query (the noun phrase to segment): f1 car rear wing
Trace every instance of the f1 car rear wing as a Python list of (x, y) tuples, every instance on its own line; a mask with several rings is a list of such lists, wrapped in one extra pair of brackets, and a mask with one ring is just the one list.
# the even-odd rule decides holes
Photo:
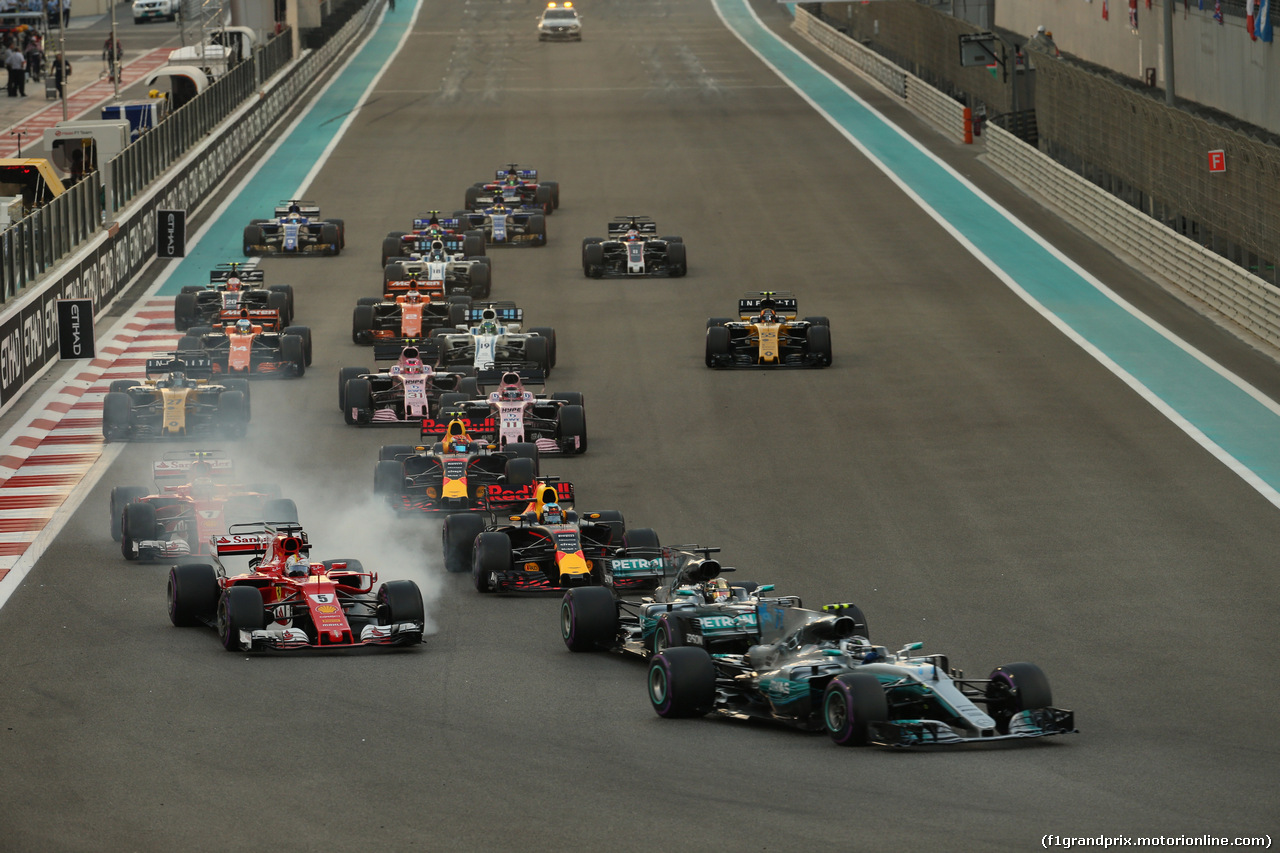
[(476, 372), (477, 385), (481, 387), (502, 385), (504, 375), (515, 373), (523, 385), (545, 385), (545, 372), (542, 368), (530, 367), (524, 367), (513, 369), (501, 369), (494, 367), (481, 369)]
[(516, 168), (516, 164), (510, 164), (508, 167), (495, 169), (495, 180), (499, 181), (507, 177), (514, 168), (516, 176), (523, 181), (536, 182), (538, 174), (537, 169), (522, 169)]
[(226, 282), (233, 278), (237, 279), (242, 283), (253, 283), (260, 284), (265, 282), (265, 270), (257, 268), (250, 268), (238, 263), (220, 264), (210, 271), (209, 279), (210, 283), (214, 284)]
[[(420, 338), (406, 338), (394, 343), (375, 343), (373, 348), (375, 361), (398, 361), (402, 355), (409, 358), (422, 358), (421, 351), (418, 345), (422, 342)], [(424, 373), (434, 373), (435, 371), (429, 366), (424, 365)]]
[(513, 302), (494, 302), (474, 304), (467, 310), (466, 319), (467, 324), (477, 323), (487, 320), (493, 320), (500, 323), (518, 323), (523, 324), (523, 309), (517, 308)]
[(234, 473), (234, 462), (218, 450), (194, 450), (192, 451), (171, 451), (164, 454), (162, 459), (156, 461), (153, 466), (153, 474), (156, 484), (162, 487), (184, 484), (195, 477), (208, 476), (219, 482), (230, 482)]
[(608, 223), (607, 232), (610, 237), (625, 235), (629, 230), (635, 230), (644, 235), (654, 235), (658, 234), (656, 222), (647, 216), (618, 216)]
[(248, 319), (253, 323), (269, 330), (276, 330), (280, 325), (280, 318), (278, 309), (249, 309), (245, 308), (237, 309), (220, 310), (219, 319), (226, 325), (232, 325), (240, 319)]
[(210, 536), (210, 542), (216, 556), (259, 556), (264, 555), (276, 535), (283, 534), (294, 536), (301, 540), (300, 552), (305, 554), (311, 547), (301, 525), (294, 523), (273, 523), (265, 521), (229, 525), (227, 533)]
[(209, 357), (187, 353), (176, 353), (172, 356), (150, 358), (146, 359), (145, 373), (148, 378), (153, 376), (164, 375), (175, 372), (182, 372), (193, 378), (209, 378), (213, 375), (212, 361)]
[(745, 294), (738, 302), (739, 315), (744, 319), (757, 314), (765, 308), (771, 308), (776, 312), (793, 320), (798, 315), (798, 300), (790, 291), (766, 292), (752, 292)]
[[(413, 231), (418, 232), (423, 231), (434, 224), (448, 231), (456, 230), (459, 226), (460, 220), (454, 217), (447, 218), (435, 217), (434, 223), (429, 215), (428, 217), (421, 217), (413, 219)], [(413, 233), (405, 235), (405, 239), (410, 239), (414, 237)]]
[(482, 408), (478, 407), (476, 412), (470, 417), (449, 417), (441, 419), (429, 418), (424, 418), (421, 424), (420, 437), (424, 439), (437, 440), (447, 434), (449, 424), (455, 420), (461, 420), (464, 429), (469, 436), (476, 437), (484, 437), (496, 435), (498, 431), (498, 424), (494, 418), (486, 416), (489, 410), (486, 403)]
[(320, 216), (320, 209), (319, 204), (313, 201), (297, 200), (284, 200), (274, 208), (274, 215), (277, 219), (288, 215), (292, 206), (297, 206), (300, 215), (313, 219), (318, 219)]
[(424, 296), (428, 297), (428, 301), (443, 301), (445, 294), (445, 286), (443, 281), (421, 278), (411, 278), (407, 279), (387, 281), (384, 285), (384, 295), (392, 296), (409, 292), (411, 290), (416, 290)]

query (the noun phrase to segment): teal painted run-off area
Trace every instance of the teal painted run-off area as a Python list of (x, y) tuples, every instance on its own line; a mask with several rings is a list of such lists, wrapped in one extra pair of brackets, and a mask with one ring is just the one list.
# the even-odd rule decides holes
[[(329, 85), (323, 95), (275, 150), (243, 191), (236, 195), (172, 273), (156, 295), (171, 296), (178, 294), (182, 285), (202, 285), (208, 282), (209, 270), (218, 264), (230, 261), (245, 261), (242, 240), (244, 227), (254, 218), (269, 218), (278, 201), (292, 198), (378, 73), (388, 61), (411, 21), (416, 3), (404, 2), (397, 11), (387, 10), (383, 19), (352, 61)], [(327, 211), (322, 208), (322, 215), (342, 216), (340, 211)]]
[(1111, 299), (974, 192), (952, 172), (905, 139), (898, 130), (762, 25), (743, 0), (713, 0), (724, 19), (742, 38), (897, 177), (1032, 298), (1144, 386), (1161, 401), (1275, 491), (1280, 489), (1280, 415), (1171, 341)]

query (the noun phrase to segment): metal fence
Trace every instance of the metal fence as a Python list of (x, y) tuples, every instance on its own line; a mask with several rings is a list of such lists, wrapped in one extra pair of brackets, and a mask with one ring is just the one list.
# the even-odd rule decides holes
[(265, 44), (251, 59), (241, 63), (150, 131), (143, 134), (110, 162), (111, 186), (102, 186), (101, 171), (93, 172), (62, 195), (0, 233), (0, 302), (10, 299), (41, 276), (48, 269), (88, 239), (112, 216), (118, 212), (256, 91), (259, 84), (292, 60), (290, 32), (286, 29)]

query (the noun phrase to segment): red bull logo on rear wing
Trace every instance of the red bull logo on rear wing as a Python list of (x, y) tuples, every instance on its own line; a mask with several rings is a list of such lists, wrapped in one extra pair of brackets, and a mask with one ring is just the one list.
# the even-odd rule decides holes
[(498, 426), (494, 418), (490, 417), (482, 419), (454, 418), (444, 421), (429, 418), (423, 419), (420, 434), (423, 438), (439, 438), (447, 434), (449, 423), (456, 420), (461, 422), (466, 433), (470, 435), (478, 435), (497, 434)]

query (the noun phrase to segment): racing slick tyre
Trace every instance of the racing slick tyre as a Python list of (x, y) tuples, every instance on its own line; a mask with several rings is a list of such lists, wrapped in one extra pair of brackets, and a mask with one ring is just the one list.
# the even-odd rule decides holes
[(467, 187), (464, 196), (464, 206), (467, 211), (471, 211), (477, 209), (478, 200), (481, 192), (481, 187), (477, 186)]
[(476, 538), (472, 564), (472, 575), (475, 588), (482, 593), (489, 593), (495, 591), (492, 582), (492, 574), (508, 572), (512, 565), (512, 552), (510, 540), (505, 534), (493, 532), (483, 532)]
[(470, 308), (469, 304), (464, 304), (457, 302), (450, 302), (448, 309), (448, 325), (455, 330), (458, 326), (463, 325), (467, 322), (467, 314)]
[(568, 649), (574, 652), (590, 652), (606, 649), (615, 643), (619, 628), (618, 607), (612, 591), (601, 587), (583, 587), (568, 591), (562, 600), (561, 611), (561, 625), (562, 637)]
[(471, 296), (476, 299), (487, 299), (491, 292), (491, 266), (486, 263), (476, 263), (471, 266), (470, 275), (470, 284)]
[(389, 236), (383, 239), (381, 258), (382, 258), (381, 268), (385, 268), (394, 259), (402, 257), (402, 252), (401, 250), (402, 242), (400, 238), (396, 236)]
[(188, 328), (187, 335), (199, 338), (213, 333), (213, 327), (208, 325), (196, 325)]
[(585, 411), (581, 405), (564, 405), (559, 408), (557, 415), (557, 438), (561, 446), (562, 452), (569, 454), (580, 454), (586, 452), (587, 446), (587, 435), (585, 419)]
[(551, 201), (553, 209), (558, 209), (560, 206), (560, 190), (558, 182), (550, 181), (542, 182), (542, 186), (547, 187), (550, 193)]
[(550, 375), (552, 365), (550, 361), (549, 348), (550, 342), (545, 338), (538, 336), (527, 338), (525, 346), (525, 356), (526, 360), (533, 362), (542, 370), (546, 376)]
[(998, 667), (989, 675), (990, 681), (985, 690), (987, 714), (995, 720), (997, 729), (1002, 734), (1008, 734), (1011, 720), (1016, 714), (1026, 710), (1033, 710), (1052, 706), (1052, 692), (1046, 675), (1036, 664), (1021, 662)]
[(706, 328), (721, 327), (726, 326), (731, 320), (730, 318), (722, 317), (715, 317), (707, 319)]
[(485, 517), (475, 513), (457, 513), (446, 516), (443, 524), (442, 537), (445, 567), (448, 572), (461, 573), (469, 570), (471, 566), (475, 540), (485, 528)]
[(261, 226), (253, 225), (249, 225), (244, 228), (243, 235), (243, 254), (246, 256), (253, 256), (261, 253), (253, 247), (265, 244), (265, 237)]
[(250, 384), (248, 379), (242, 378), (228, 378), (219, 380), (219, 383), (229, 390), (237, 391), (241, 392), (244, 396), (246, 412), (246, 416), (251, 418), (251, 405)]
[(821, 367), (829, 366), (832, 362), (832, 350), (829, 326), (810, 326), (806, 332), (807, 347), (809, 356), (816, 366)]
[(505, 451), (510, 454), (514, 458), (520, 458), (532, 460), (536, 477), (540, 472), (540, 457), (535, 442), (513, 442), (504, 447)]
[(188, 334), (181, 337), (175, 349), (175, 352), (202, 352), (203, 348), (201, 338), (193, 335)]
[(175, 328), (179, 331), (184, 331), (197, 320), (197, 300), (194, 293), (181, 293), (175, 297), (174, 310), (174, 316)]
[(299, 516), (297, 507), (293, 499), (283, 498), (270, 499), (264, 503), (262, 512), (263, 516), (262, 521), (272, 525), (291, 524), (299, 524)]
[(240, 631), (261, 630), (266, 627), (266, 612), (261, 594), (256, 588), (248, 586), (232, 586), (224, 591), (218, 602), (216, 621), (217, 629), (224, 648), (229, 651), (241, 651)]
[(822, 714), (824, 730), (835, 743), (842, 746), (866, 746), (870, 740), (872, 723), (887, 722), (889, 718), (889, 708), (884, 689), (875, 675), (868, 673), (851, 673), (835, 677), (828, 684), (823, 697)]
[(121, 541), (124, 508), (136, 500), (149, 494), (150, 490), (145, 487), (133, 486), (120, 486), (112, 488), (110, 495), (110, 528), (113, 541), (117, 542)]
[(665, 242), (670, 243), (683, 243), (683, 238), (680, 236), (663, 236), (659, 238), (659, 239)]
[(113, 380), (110, 384), (109, 389), (109, 393), (126, 392), (139, 384), (138, 380), (124, 379), (119, 380)]
[(352, 322), (352, 340), (354, 344), (368, 345), (374, 343), (373, 334), (375, 310), (373, 306), (359, 304), (353, 309)]
[(267, 308), (278, 312), (279, 319), (279, 323), (281, 327), (288, 325), (292, 319), (292, 315), (288, 295), (283, 293), (275, 292), (270, 292), (268, 295)]
[(811, 317), (804, 317), (803, 321), (811, 325), (824, 326), (830, 326), (830, 321), (828, 317), (822, 316), (813, 316)]
[(546, 223), (544, 214), (534, 214), (529, 217), (524, 233), (536, 235), (538, 239), (532, 241), (532, 245), (536, 247), (545, 247), (547, 243)]
[(321, 225), (320, 234), (320, 242), (329, 247), (325, 250), (325, 254), (337, 256), (341, 251), (341, 235), (337, 226), (331, 223), (326, 223)]
[(537, 334), (548, 339), (548, 353), (550, 366), (553, 368), (557, 365), (557, 340), (555, 330), (549, 327), (534, 327), (529, 330), (532, 334)]
[(583, 246), (583, 268), (585, 277), (601, 279), (604, 273), (604, 253), (603, 246), (599, 243), (592, 243)]
[(665, 718), (699, 717), (705, 715), (714, 708), (716, 674), (711, 657), (705, 650), (695, 647), (674, 648), (650, 658), (647, 682), (648, 693), (651, 704), (657, 714)]
[(477, 378), (472, 375), (467, 377), (463, 377), (458, 381), (457, 392), (466, 395), (467, 400), (473, 400), (481, 398), (481, 394)]
[(295, 378), (302, 378), (305, 374), (308, 361), (306, 357), (305, 344), (302, 336), (290, 334), (280, 336), (280, 355), (282, 362), (293, 365)]
[(599, 244), (604, 242), (603, 238), (597, 237), (587, 237), (582, 239), (582, 246), (584, 253), (588, 245)]
[(522, 488), (533, 484), (537, 475), (536, 463), (530, 459), (522, 457), (507, 460), (505, 467), (505, 473), (506, 485), (512, 488)]
[(353, 378), (346, 383), (344, 414), (345, 422), (349, 425), (368, 424), (372, 417), (372, 394), (369, 380), (361, 378)]
[(607, 526), (611, 529), (610, 546), (624, 542), (626, 530), (624, 517), (620, 511), (612, 510), (605, 510), (595, 513), (595, 523)]
[(683, 242), (669, 242), (667, 246), (666, 259), (667, 257), (668, 275), (671, 277), (682, 277), (686, 275), (687, 271), (686, 250)]
[(425, 612), (421, 593), (416, 583), (411, 580), (392, 580), (382, 584), (377, 594), (377, 616), (379, 625), (390, 625), (406, 622), (421, 623), (425, 622)]
[(404, 263), (393, 261), (384, 266), (384, 286), (394, 281), (403, 281), (409, 278)]
[(404, 473), (404, 466), (402, 461), (392, 460), (381, 460), (375, 465), (374, 488), (374, 494), (396, 503), (403, 493)]
[(288, 326), (282, 330), (282, 335), (296, 335), (302, 339), (303, 343), (305, 359), (305, 365), (309, 367), (312, 363), (312, 332), (310, 328), (306, 326)]
[(440, 395), (438, 406), (438, 417), (443, 420), (450, 409), (456, 410), (459, 404), (467, 402), (468, 397), (460, 392), (455, 391), (453, 392), (447, 392)]
[(243, 438), (246, 432), (249, 419), (248, 404), (242, 392), (234, 390), (226, 390), (218, 397), (218, 423), (225, 435), (230, 438)]
[(384, 445), (379, 448), (378, 462), (390, 461), (394, 461), (398, 463), (402, 463), (404, 459), (415, 454), (417, 449), (413, 446), (407, 445)]
[(132, 404), (129, 394), (122, 391), (110, 391), (104, 398), (102, 419), (104, 440), (108, 442), (129, 438), (132, 412)]
[(347, 382), (352, 379), (358, 378), (371, 372), (366, 368), (349, 366), (340, 368), (338, 383), (338, 394), (339, 410), (342, 411), (346, 409), (346, 398)]
[(137, 543), (144, 540), (156, 540), (159, 532), (155, 506), (148, 502), (134, 502), (124, 506), (122, 516), (121, 551), (126, 560), (137, 560), (139, 556)]
[(486, 255), (485, 236), (483, 230), (469, 230), (464, 233), (462, 248), (464, 257), (470, 258), (482, 256)]
[(551, 215), (554, 210), (554, 204), (550, 188), (544, 184), (540, 184), (535, 190), (534, 199), (534, 205), (542, 208), (544, 215)]
[(381, 303), (385, 300), (380, 297), (359, 297), (357, 301), (357, 306), (374, 306)]
[(174, 627), (194, 627), (213, 617), (216, 613), (220, 592), (215, 568), (207, 563), (186, 563), (173, 566), (169, 574), (167, 588), (167, 604), (169, 617)]
[(294, 294), (292, 285), (284, 284), (286, 285), (272, 285), (268, 287), (268, 291), (272, 293), (282, 293), (286, 296), (289, 318), (288, 322), (292, 322), (292, 318), (294, 314), (295, 306)]
[(714, 368), (722, 366), (722, 362), (726, 360), (730, 354), (730, 334), (728, 328), (721, 326), (714, 326), (707, 329), (706, 336), (706, 345), (705, 360), (707, 367)]
[(650, 650), (652, 654), (661, 654), (670, 649), (687, 646), (685, 639), (687, 632), (686, 627), (678, 617), (668, 613), (661, 616), (656, 623)]
[(341, 249), (345, 249), (345, 221), (342, 219), (333, 218), (328, 221), (338, 229), (338, 244)]

